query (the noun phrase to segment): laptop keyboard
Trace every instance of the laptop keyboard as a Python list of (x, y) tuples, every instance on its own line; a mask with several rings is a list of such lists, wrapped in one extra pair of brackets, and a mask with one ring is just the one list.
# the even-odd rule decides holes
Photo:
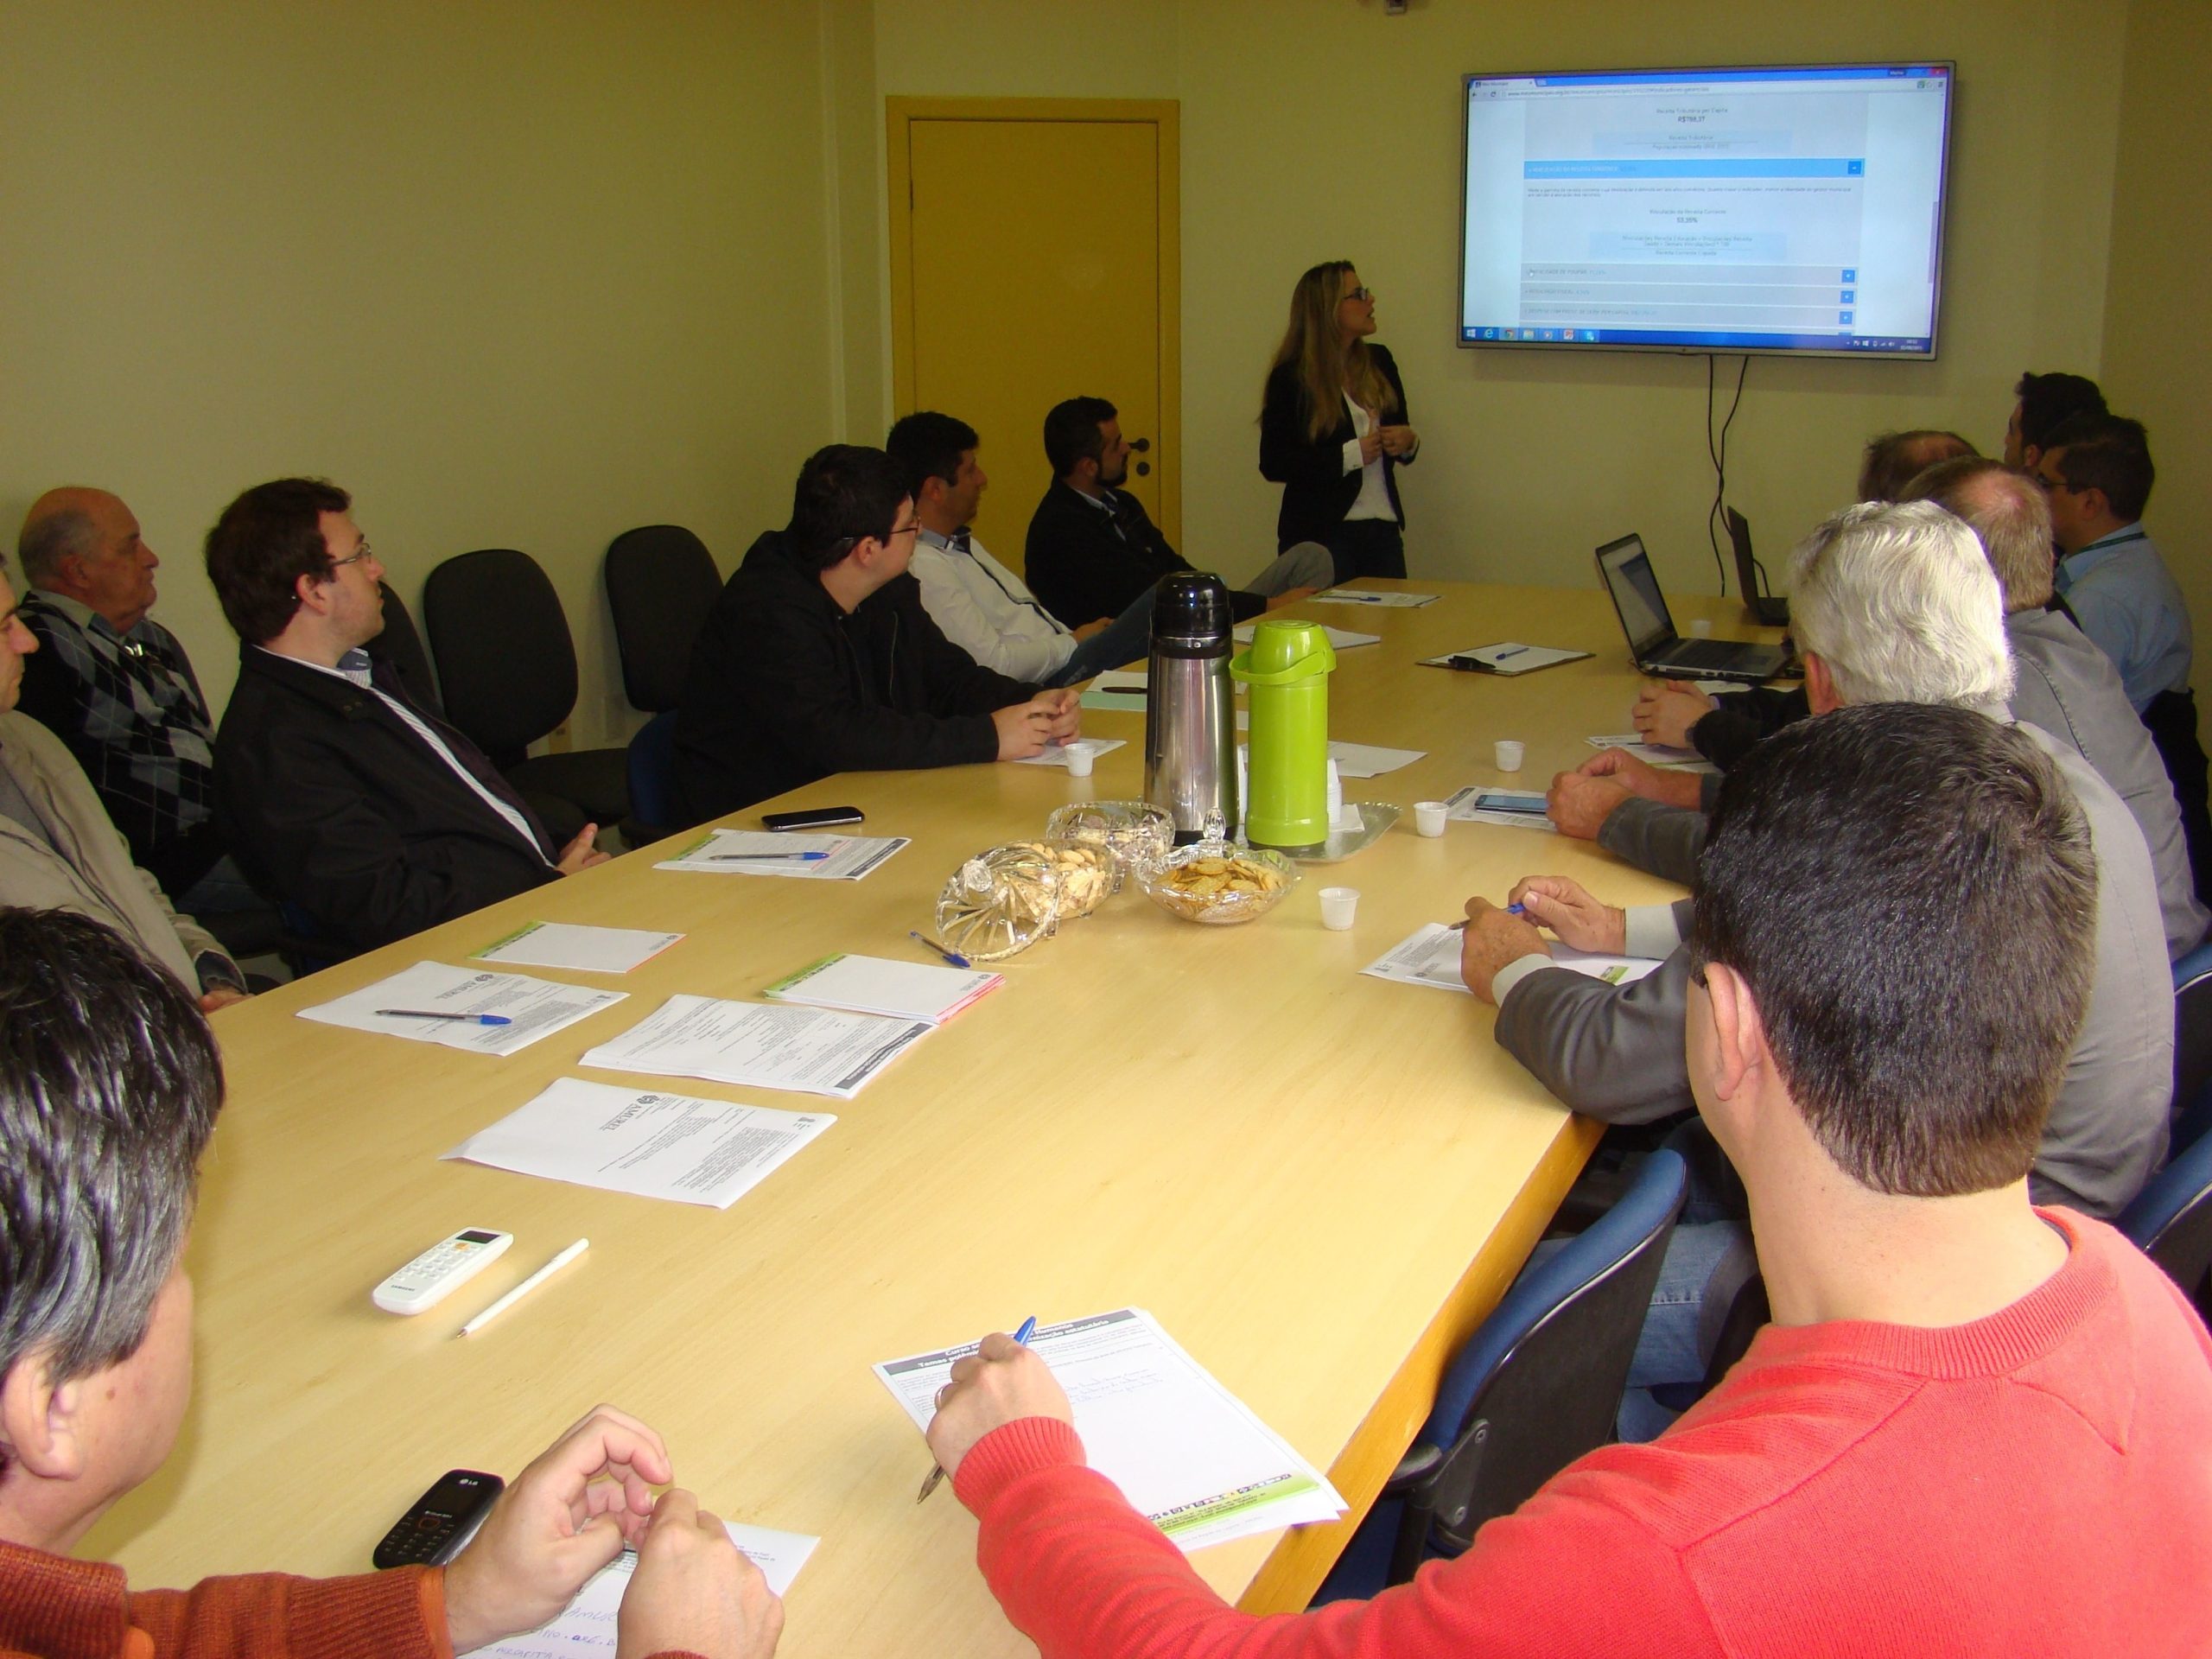
[(1713, 668), (1738, 665), (1743, 647), (1739, 643), (1705, 639), (1679, 639), (1673, 646), (1662, 654), (1670, 665), (1694, 668)]

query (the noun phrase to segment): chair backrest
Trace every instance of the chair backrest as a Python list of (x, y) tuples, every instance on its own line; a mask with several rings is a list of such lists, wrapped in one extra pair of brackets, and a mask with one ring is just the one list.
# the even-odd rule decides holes
[(2184, 1128), (2196, 1131), (2116, 1220), (2118, 1228), (2148, 1254), (2190, 1296), (2208, 1321), (2212, 1321), (2212, 1130), (2203, 1128), (2207, 1112), (2202, 1102), (2183, 1122)]
[(1603, 1217), (1519, 1281), (1457, 1357), (1447, 1372), (1420, 1441), (1446, 1447), (1481, 1425), (1488, 1439), (1464, 1492), (1440, 1489), (1437, 1530), (1448, 1550), (1461, 1549), (1484, 1520), (1511, 1511), (1567, 1464), (1613, 1439), (1614, 1421), (1669, 1236), (1686, 1195), (1687, 1167), (1680, 1154), (1664, 1148), (1649, 1155), (1626, 1193)]
[(721, 590), (721, 579), (707, 548), (693, 532), (681, 526), (664, 524), (632, 529), (615, 538), (607, 550), (604, 575), (626, 698), (634, 709), (652, 714), (675, 709), (681, 698), (695, 637)]
[(658, 837), (677, 830), (673, 785), (677, 712), (672, 709), (656, 714), (630, 741), (626, 755), (631, 815), (639, 830)]
[(423, 591), (424, 624), (445, 700), (446, 716), (503, 769), (520, 764), (530, 744), (550, 734), (573, 711), (579, 690), (574, 644), (557, 594), (536, 560), (516, 550), (495, 549), (470, 552), (443, 562), (430, 573)]
[(384, 629), (367, 648), (372, 657), (391, 662), (409, 695), (427, 712), (442, 718), (444, 710), (429, 661), (413, 620), (397, 594), (388, 584), (379, 583), (383, 603)]
[(2176, 1039), (2174, 1055), (2174, 1104), (2177, 1109), (2196, 1099), (2212, 1078), (2212, 942), (2188, 952), (2174, 967)]

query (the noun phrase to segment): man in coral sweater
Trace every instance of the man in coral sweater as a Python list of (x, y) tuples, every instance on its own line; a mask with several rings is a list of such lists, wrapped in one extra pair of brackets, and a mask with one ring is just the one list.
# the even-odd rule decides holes
[(1744, 1179), (1775, 1319), (1721, 1385), (1656, 1441), (1592, 1452), (1409, 1585), (1295, 1618), (1252, 1618), (1222, 1604), (1167, 1541), (1084, 1462), (1067, 1402), (1044, 1363), (1001, 1334), (956, 1368), (928, 1440), (980, 1524), (979, 1563), (1009, 1617), (1048, 1659), (1460, 1655), (2018, 1656), (2198, 1655), (2212, 1647), (2212, 1343), (2174, 1286), (2116, 1232), (2074, 1211), (2032, 1207), (2026, 1174), (2088, 991), (2095, 874), (2085, 818), (2052, 765), (2018, 732), (1963, 709), (1873, 703), (1788, 728), (1727, 775), (1697, 891), (1687, 1046), (1699, 1110)]
[(665, 1446), (650, 1428), (610, 1407), (600, 1406), (521, 1473), (452, 1565), (322, 1580), (268, 1574), (207, 1580), (189, 1591), (129, 1592), (119, 1568), (69, 1559), (69, 1552), (115, 1501), (156, 1472), (170, 1451), (190, 1395), (193, 1289), (181, 1265), (199, 1160), (213, 1125), (222, 1088), (214, 1040), (186, 990), (96, 922), (60, 911), (0, 910), (0, 1656), (60, 1659), (444, 1659), (544, 1623), (628, 1544), (639, 1556), (619, 1613), (619, 1655), (768, 1659), (781, 1626), (781, 1606), (721, 1526), (680, 1489), (652, 1493), (673, 1474)]

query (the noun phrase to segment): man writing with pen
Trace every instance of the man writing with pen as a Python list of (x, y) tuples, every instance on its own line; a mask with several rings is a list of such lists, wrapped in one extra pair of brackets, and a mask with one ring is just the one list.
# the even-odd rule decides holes
[(209, 1579), (187, 1591), (130, 1591), (119, 1568), (71, 1557), (95, 1521), (162, 1468), (177, 1437), (191, 1394), (194, 1289), (183, 1263), (200, 1165), (220, 1103), (221, 1078), (213, 1038), (184, 989), (97, 924), (58, 911), (0, 911), (0, 1179), (7, 1227), (0, 1230), (0, 1655), (50, 1659), (154, 1659), (217, 1654), (257, 1659), (446, 1659), (544, 1624), (626, 1548), (639, 1554), (619, 1615), (617, 1655), (768, 1659), (781, 1631), (782, 1606), (719, 1522), (677, 1487), (668, 1449), (652, 1428), (610, 1406), (595, 1407), (512, 1481), (474, 1539), (448, 1566), (319, 1580), (270, 1573)]

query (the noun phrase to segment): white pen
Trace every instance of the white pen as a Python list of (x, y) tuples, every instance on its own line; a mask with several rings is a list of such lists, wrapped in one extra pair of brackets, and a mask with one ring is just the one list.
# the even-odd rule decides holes
[(481, 1329), (585, 1251), (588, 1246), (588, 1238), (581, 1238), (558, 1253), (537, 1271), (488, 1306), (463, 1325), (456, 1334), (461, 1337), (468, 1336)]

